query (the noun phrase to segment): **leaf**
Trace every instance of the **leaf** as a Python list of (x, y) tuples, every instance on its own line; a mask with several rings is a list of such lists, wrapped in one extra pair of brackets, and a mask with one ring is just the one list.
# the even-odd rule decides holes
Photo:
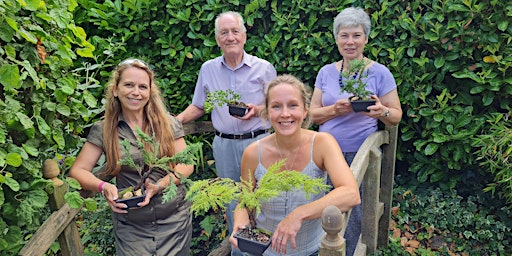
[(14, 179), (8, 176), (5, 176), (5, 184), (9, 186), (11, 189), (12, 190), (15, 192), (19, 191), (20, 186), (18, 182)]
[(20, 112), (19, 112), (15, 114), (18, 118), (20, 122), (23, 126), (24, 129), (28, 129), (33, 128), (33, 122), (29, 117), (24, 114)]
[(11, 166), (18, 167), (22, 164), (22, 159), (20, 154), (11, 152), (6, 155), (6, 163)]
[(65, 105), (60, 104), (56, 106), (58, 107), (57, 108), (56, 111), (65, 116), (69, 116), (71, 113), (71, 111), (69, 107)]
[(79, 190), (83, 188), (81, 186), (80, 184), (77, 180), (71, 177), (66, 177), (66, 181), (67, 183), (71, 188)]
[(66, 201), (70, 206), (72, 208), (76, 209), (81, 208), (84, 202), (84, 200), (80, 195), (78, 191), (73, 191), (71, 192), (67, 192), (64, 196), (64, 198)]
[(65, 147), (65, 140), (63, 136), (63, 132), (62, 130), (54, 129), (52, 133), (52, 137), (54, 141), (58, 144), (59, 148), (62, 149)]
[(45, 207), (48, 200), (48, 194), (43, 190), (32, 190), (26, 192), (26, 199), (27, 201), (32, 207), (43, 208)]
[(35, 116), (35, 117), (38, 129), (41, 134), (47, 138), (45, 139), (50, 139), (51, 132), (51, 128), (50, 127), (42, 117), (38, 115)]
[(37, 42), (37, 37), (35, 35), (28, 31), (23, 27), (21, 27), (18, 32), (21, 36), (29, 42), (33, 44), (36, 44)]
[(86, 198), (84, 201), (85, 204), (85, 208), (90, 211), (94, 211), (98, 208), (96, 200), (93, 198)]
[(15, 89), (19, 89), (21, 86), (20, 76), (19, 69), (17, 65), (7, 64), (3, 64), (0, 68), (0, 84), (2, 84), (5, 86), (5, 90), (7, 91)]
[(39, 150), (36, 148), (31, 146), (24, 143), (23, 142), (22, 146), (25, 151), (30, 155), (37, 157), (39, 154)]
[(424, 151), (425, 155), (432, 155), (436, 152), (439, 147), (439, 144), (435, 143), (429, 143), (426, 147)]

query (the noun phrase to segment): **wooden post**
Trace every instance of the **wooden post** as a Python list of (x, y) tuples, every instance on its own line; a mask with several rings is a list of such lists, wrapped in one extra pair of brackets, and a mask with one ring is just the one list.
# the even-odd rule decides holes
[(339, 233), (342, 229), (344, 224), (344, 218), (339, 208), (331, 205), (325, 208), (322, 214), (322, 227), (326, 233), (322, 238), (319, 250), (319, 256), (345, 256), (346, 251), (346, 247), (345, 240)]
[[(67, 191), (67, 186), (60, 180), (56, 177), (59, 175), (60, 171), (58, 164), (54, 160), (48, 159), (44, 162), (43, 169), (43, 176), (48, 179), (52, 180), (54, 187), (54, 193), (50, 195), (49, 202), (51, 211), (59, 210), (65, 203), (64, 195)], [(75, 221), (71, 221), (64, 229), (58, 238), (60, 245), (61, 255), (65, 256), (70, 255), (84, 255), (80, 237), (77, 226)]]
[(361, 224), (361, 240), (367, 247), (367, 253), (374, 253), (377, 247), (377, 232), (378, 222), (380, 218), (381, 211), (379, 209), (379, 200), (381, 161), (381, 153), (378, 147), (374, 147), (370, 149), (369, 155), (370, 155), (369, 159), (370, 163), (367, 170), (364, 178), (363, 189), (362, 210), (363, 214)]
[(392, 199), (396, 157), (397, 140), (398, 132), (398, 125), (394, 126), (386, 126), (386, 129), (389, 133), (389, 143), (382, 146), (383, 150), (382, 169), (381, 182), (380, 200), (384, 205), (383, 213), (378, 226), (378, 237), (377, 246), (380, 248), (387, 248), (389, 243), (389, 229), (391, 214)]

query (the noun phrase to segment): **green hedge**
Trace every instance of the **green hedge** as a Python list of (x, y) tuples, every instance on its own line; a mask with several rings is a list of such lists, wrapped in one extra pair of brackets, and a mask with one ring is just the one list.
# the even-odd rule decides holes
[[(292, 73), (312, 87), (317, 73), (323, 65), (340, 60), (331, 31), (333, 18), (343, 8), (353, 5), (365, 7), (371, 15), (373, 27), (365, 55), (388, 66), (396, 79), (404, 113), (400, 128), (397, 157), (403, 169), (396, 171), (414, 173), (420, 183), (434, 183), (447, 189), (463, 185), (462, 178), (468, 171), (491, 178), (478, 180), (482, 183), (508, 176), (499, 172), (500, 168), (488, 168), (485, 164), (493, 164), (482, 156), (482, 144), (472, 141), (492, 133), (509, 121), (512, 103), (512, 49), (509, 45), (512, 40), (512, 2), (494, 0), (474, 1), (391, 1), (235, 0), (227, 1), (205, 0), (141, 1), (31, 0), (27, 1), (3, 0), (0, 4), (0, 228), (0, 254), (16, 252), (28, 234), (40, 225), (41, 209), (48, 198), (41, 189), (49, 185), (40, 175), (41, 162), (47, 158), (61, 159), (64, 171), (72, 163), (87, 127), (101, 115), (103, 87), (113, 66), (126, 57), (138, 57), (148, 61), (157, 74), (172, 113), (179, 113), (189, 104), (199, 69), (203, 62), (220, 54), (213, 35), (214, 19), (218, 13), (229, 10), (240, 11), (248, 24), (246, 51), (268, 60), (275, 65), (278, 73)], [(511, 197), (512, 184), (499, 182), (500, 196)], [(488, 122), (496, 116), (504, 116), (495, 122)]]

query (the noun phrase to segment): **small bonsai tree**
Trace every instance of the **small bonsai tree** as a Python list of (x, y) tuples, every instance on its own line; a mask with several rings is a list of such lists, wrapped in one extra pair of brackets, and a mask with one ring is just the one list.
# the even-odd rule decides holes
[[(142, 166), (136, 164), (130, 156), (130, 142), (127, 140), (122, 141), (121, 144), (127, 157), (119, 161), (120, 164), (129, 166), (135, 169), (139, 172), (141, 179), (135, 187), (126, 189), (135, 191), (141, 188), (145, 181), (153, 171), (158, 169), (166, 171), (168, 173), (173, 173), (175, 176), (180, 178), (181, 184), (185, 186), (185, 189), (188, 189), (192, 183), (189, 179), (185, 177), (178, 172), (174, 171), (169, 165), (169, 163), (173, 163), (189, 165), (194, 165), (196, 162), (198, 153), (202, 150), (202, 143), (199, 142), (190, 144), (183, 150), (170, 157), (160, 157), (158, 151), (159, 145), (154, 136), (149, 136), (138, 128), (134, 131), (138, 135), (137, 144), (142, 153), (144, 162)], [(173, 199), (176, 195), (177, 191), (177, 187), (170, 176), (170, 185), (163, 190), (162, 203), (165, 203)], [(146, 145), (155, 150), (149, 151), (146, 149), (145, 145)], [(120, 192), (119, 198), (126, 191), (124, 190)]]
[(307, 196), (329, 190), (330, 185), (325, 184), (325, 179), (319, 178), (313, 179), (305, 174), (295, 171), (280, 171), (283, 165), (285, 160), (281, 160), (271, 165), (262, 179), (258, 184), (258, 187), (252, 190), (252, 180), (247, 180), (240, 182), (236, 182), (228, 178), (217, 178), (206, 180), (199, 180), (194, 182), (187, 193), (186, 198), (192, 202), (191, 210), (196, 216), (212, 209), (216, 210), (220, 209), (224, 209), (226, 205), (234, 200), (238, 200), (240, 208), (248, 210), (250, 223), (246, 228), (251, 232), (261, 232), (269, 234), (270, 232), (256, 228), (256, 217), (260, 212), (261, 203), (267, 201), (282, 192), (289, 191), (293, 189), (303, 189)]
[(339, 80), (340, 89), (340, 93), (345, 92), (351, 93), (353, 96), (349, 98), (352, 100), (358, 100), (369, 99), (371, 92), (366, 90), (367, 84), (362, 79), (368, 76), (363, 72), (368, 63), (364, 58), (360, 60), (356, 59), (349, 62), (349, 69), (341, 72)]
[(237, 93), (231, 89), (227, 90), (225, 90), (207, 91), (207, 97), (204, 104), (204, 111), (205, 113), (209, 113), (216, 107), (220, 107), (226, 105), (234, 105), (243, 107), (247, 107), (246, 106), (243, 102), (239, 102), (241, 95)]

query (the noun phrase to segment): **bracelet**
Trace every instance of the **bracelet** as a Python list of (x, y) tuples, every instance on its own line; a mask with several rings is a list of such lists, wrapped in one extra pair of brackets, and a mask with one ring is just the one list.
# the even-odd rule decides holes
[(103, 192), (103, 187), (105, 183), (105, 181), (101, 181), (98, 185), (98, 192), (102, 192), (101, 193)]

